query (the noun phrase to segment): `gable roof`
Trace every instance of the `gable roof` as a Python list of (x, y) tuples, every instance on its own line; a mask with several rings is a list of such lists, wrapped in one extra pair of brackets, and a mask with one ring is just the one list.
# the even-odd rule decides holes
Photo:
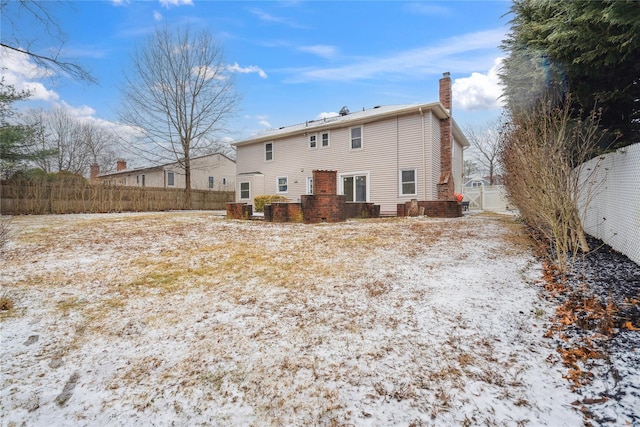
[[(298, 134), (301, 132), (318, 131), (340, 128), (353, 125), (364, 124), (403, 114), (431, 111), (440, 119), (444, 119), (450, 117), (449, 113), (439, 101), (432, 103), (425, 103), (379, 106), (366, 110), (348, 113), (349, 114), (308, 121), (304, 123), (267, 130), (251, 138), (233, 143), (235, 147), (268, 141)], [(453, 120), (454, 128), (454, 135), (457, 140), (461, 140), (463, 146), (468, 146), (469, 143)]]
[[(98, 175), (97, 178), (103, 178), (108, 177), (121, 176), (130, 174), (134, 173), (149, 172), (161, 170), (166, 167), (178, 164), (180, 162), (175, 162), (167, 163), (159, 165), (143, 167), (132, 169), (127, 169), (120, 171), (107, 173)], [(221, 153), (214, 153), (191, 158), (191, 161), (207, 157), (220, 156), (225, 158), (234, 163), (236, 163), (236, 161)]]

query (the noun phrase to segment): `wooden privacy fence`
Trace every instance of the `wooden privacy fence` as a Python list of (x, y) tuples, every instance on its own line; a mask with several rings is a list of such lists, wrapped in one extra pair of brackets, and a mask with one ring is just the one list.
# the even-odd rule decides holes
[[(98, 184), (43, 182), (24, 181), (26, 182), (0, 182), (0, 213), (4, 215), (88, 213), (158, 211), (187, 209), (185, 189), (174, 189), (143, 187), (113, 186)], [(190, 209), (199, 210), (224, 210), (226, 202), (232, 202), (236, 199), (233, 191), (221, 191), (191, 190), (192, 205)]]

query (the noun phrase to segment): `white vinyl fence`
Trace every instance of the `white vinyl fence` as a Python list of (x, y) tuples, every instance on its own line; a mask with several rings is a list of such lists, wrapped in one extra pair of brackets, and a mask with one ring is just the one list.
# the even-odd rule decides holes
[(640, 142), (620, 149), (615, 152), (593, 159), (582, 166), (581, 171), (582, 192), (580, 210), (583, 214), (583, 225), (587, 233), (603, 241), (616, 250), (623, 253), (636, 263), (640, 264)]
[(469, 210), (484, 210), (498, 212), (512, 209), (509, 205), (504, 192), (504, 186), (500, 185), (495, 185), (491, 186), (463, 187), (464, 202), (469, 202)]

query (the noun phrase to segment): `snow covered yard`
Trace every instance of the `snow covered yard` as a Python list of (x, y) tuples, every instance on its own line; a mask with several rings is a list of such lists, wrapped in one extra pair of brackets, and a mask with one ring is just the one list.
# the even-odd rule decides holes
[(16, 232), (1, 254), (0, 294), (14, 301), (14, 309), (0, 313), (0, 418), (4, 426), (97, 425), (353, 425), (357, 426), (486, 425), (581, 425), (583, 416), (570, 404), (579, 398), (562, 377), (565, 368), (546, 359), (555, 352), (553, 341), (543, 337), (553, 312), (551, 303), (539, 297), (541, 271), (517, 225), (508, 217), (472, 215), (456, 219), (419, 218), (351, 221), (346, 223), (311, 225), (229, 221), (204, 212), (14, 217), (12, 226)]

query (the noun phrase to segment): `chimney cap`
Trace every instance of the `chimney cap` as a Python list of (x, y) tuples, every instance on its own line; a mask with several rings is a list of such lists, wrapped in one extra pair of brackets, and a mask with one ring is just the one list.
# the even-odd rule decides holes
[(450, 77), (450, 72), (446, 71), (448, 72), (443, 72), (443, 77), (446, 78)]

